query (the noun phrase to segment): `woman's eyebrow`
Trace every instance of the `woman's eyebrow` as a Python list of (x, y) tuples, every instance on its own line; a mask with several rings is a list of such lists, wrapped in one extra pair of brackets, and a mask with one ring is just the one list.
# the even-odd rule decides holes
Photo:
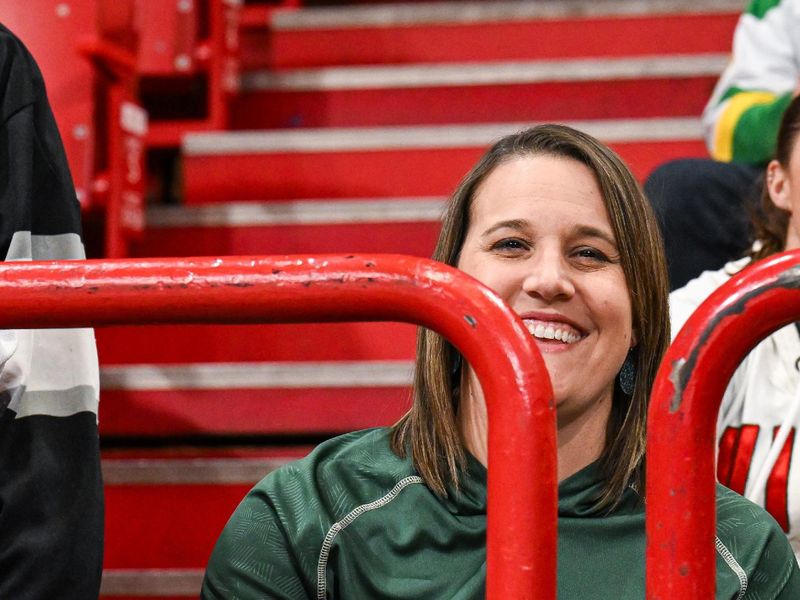
[(524, 219), (510, 219), (512, 220), (507, 220), (496, 223), (483, 232), (482, 236), (487, 236), (500, 229), (507, 228), (513, 229), (519, 231), (526, 231), (529, 227), (529, 222)]
[(598, 238), (606, 242), (615, 248), (618, 246), (613, 235), (606, 231), (593, 226), (585, 225), (575, 227), (575, 235), (581, 237), (589, 237)]

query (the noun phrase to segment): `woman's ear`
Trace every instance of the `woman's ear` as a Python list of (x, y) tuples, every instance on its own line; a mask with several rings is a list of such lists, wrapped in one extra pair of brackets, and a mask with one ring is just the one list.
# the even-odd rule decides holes
[(772, 160), (768, 165), (766, 171), (766, 183), (768, 192), (773, 203), (779, 208), (791, 212), (790, 183), (787, 174), (778, 161)]
[(633, 328), (631, 337), (630, 348), (631, 350), (638, 345), (639, 341), (639, 334), (637, 330)]

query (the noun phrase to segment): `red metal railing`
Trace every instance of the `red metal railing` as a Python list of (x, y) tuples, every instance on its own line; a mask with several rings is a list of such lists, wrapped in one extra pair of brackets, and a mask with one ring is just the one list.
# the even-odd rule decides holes
[(98, 118), (97, 139), (102, 141), (102, 147), (97, 149), (96, 169), (84, 203), (86, 209), (103, 209), (105, 222), (103, 255), (110, 258), (120, 258), (127, 255), (130, 240), (141, 236), (144, 228), (145, 152), (144, 138), (147, 132), (147, 114), (137, 103), (135, 90), (137, 77), (137, 60), (134, 54), (114, 43), (98, 38), (90, 38), (77, 42), (78, 51), (93, 63), (96, 69), (104, 74), (95, 99)]
[(738, 364), (757, 343), (773, 331), (800, 318), (800, 250), (777, 255), (744, 271), (721, 287), (703, 303), (687, 322), (669, 349), (654, 384), (648, 424), (647, 473), (647, 598), (651, 600), (681, 599), (704, 600), (715, 597), (715, 427), (722, 396)]
[(555, 411), (549, 379), (543, 362), (521, 320), (493, 292), (457, 270), (437, 262), (410, 257), (385, 255), (370, 257), (332, 255), (322, 256), (247, 257), (7, 263), (0, 270), (0, 328), (41, 328), (166, 323), (251, 323), (392, 320), (421, 324), (442, 334), (460, 350), (478, 374), (487, 400), (489, 419), (489, 504), (487, 544), (487, 598), (555, 600), (556, 592), (556, 538), (557, 504)]
[[(92, 164), (87, 170), (88, 183), (83, 191), (84, 210), (100, 211), (105, 221), (103, 257), (120, 258), (127, 256), (131, 241), (140, 237), (144, 228), (144, 197), (146, 182), (146, 150), (158, 147), (177, 148), (184, 134), (191, 131), (224, 129), (228, 126), (230, 98), (238, 91), (238, 27), (242, 0), (206, 0), (202, 2), (174, 2), (169, 5), (161, 0), (124, 0), (91, 6), (98, 25), (90, 35), (83, 35), (74, 43), (78, 53), (92, 62), (96, 92), (85, 108), (92, 135)], [(181, 105), (180, 115), (150, 120), (142, 105), (146, 99), (151, 110), (159, 98), (164, 102)], [(177, 103), (167, 90), (176, 86), (186, 89), (198, 87), (205, 90)]]

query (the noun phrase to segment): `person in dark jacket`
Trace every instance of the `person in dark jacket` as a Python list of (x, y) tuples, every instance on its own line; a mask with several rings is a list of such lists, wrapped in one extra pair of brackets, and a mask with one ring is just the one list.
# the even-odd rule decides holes
[[(97, 420), (99, 382), (95, 339), (91, 329), (0, 331), (0, 598), (17, 600), (90, 599), (99, 596), (102, 561), (103, 529), (103, 503)], [(0, 255), (7, 261), (85, 258), (80, 225), (80, 208), (59, 133), (48, 100), (42, 75), (33, 57), (16, 35), (0, 24)]]

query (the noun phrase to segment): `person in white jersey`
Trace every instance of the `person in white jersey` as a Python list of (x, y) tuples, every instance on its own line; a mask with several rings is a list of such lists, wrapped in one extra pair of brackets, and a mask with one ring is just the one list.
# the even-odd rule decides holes
[[(724, 395), (718, 421), (718, 477), (721, 483), (766, 508), (787, 534), (796, 556), (800, 562), (800, 400), (800, 321), (777, 331), (761, 342), (746, 358), (735, 373)], [(756, 239), (749, 257), (729, 263), (722, 270), (706, 272), (671, 294), (670, 305), (673, 335), (677, 334), (694, 310), (715, 290), (732, 276), (758, 260), (782, 251), (800, 248), (800, 98), (794, 98), (786, 110), (778, 132), (775, 158), (767, 166), (760, 210), (753, 217)]]

